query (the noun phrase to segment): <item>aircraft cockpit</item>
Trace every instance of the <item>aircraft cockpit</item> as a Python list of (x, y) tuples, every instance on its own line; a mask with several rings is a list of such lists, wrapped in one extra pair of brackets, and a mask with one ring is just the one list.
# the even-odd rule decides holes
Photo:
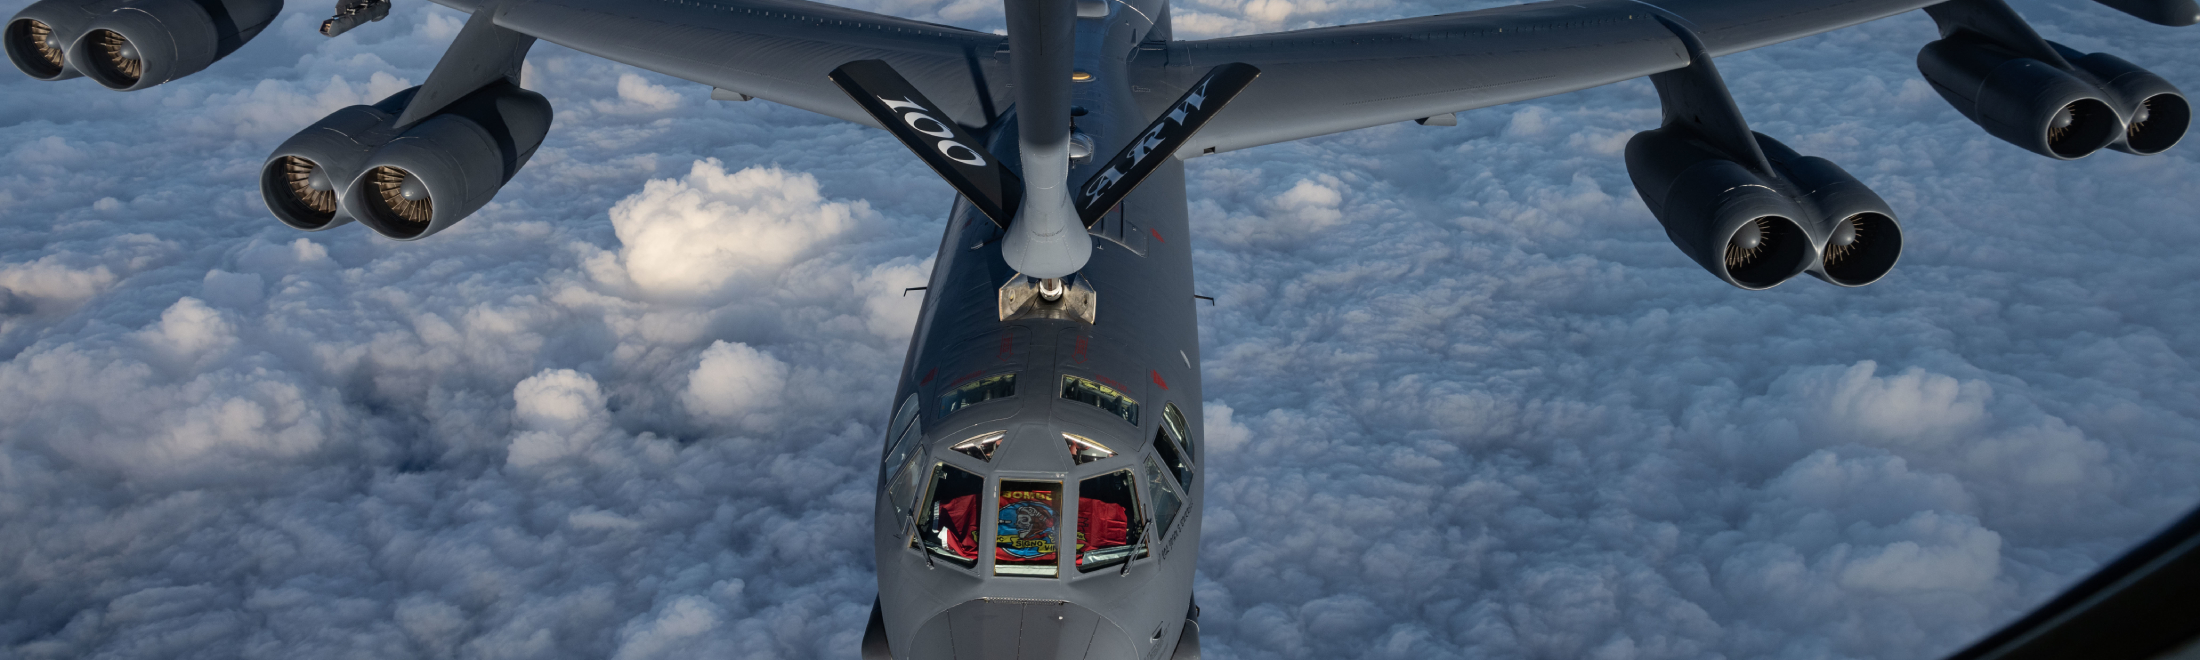
[[(1126, 573), (1156, 553), (1183, 512), (1194, 474), (1191, 447), (1183, 416), (1173, 403), (1165, 403), (1159, 430), (1148, 440), (1141, 425), (1150, 410), (1130, 395), (1095, 378), (1064, 373), (1044, 381), (1045, 402), (1032, 400), (1031, 374), (1005, 373), (971, 378), (936, 395), (933, 421), (940, 426), (976, 425), (925, 437), (918, 394), (908, 395), (889, 426), (895, 433), (882, 462), (885, 500), (906, 541), (901, 550), (922, 555), (928, 565), (990, 576), (1037, 578), (1073, 577), (1111, 569)], [(1087, 412), (1074, 415), (1048, 415), (1047, 405), (1070, 405)], [(979, 409), (1008, 417), (992, 422), (968, 422), (985, 418)]]

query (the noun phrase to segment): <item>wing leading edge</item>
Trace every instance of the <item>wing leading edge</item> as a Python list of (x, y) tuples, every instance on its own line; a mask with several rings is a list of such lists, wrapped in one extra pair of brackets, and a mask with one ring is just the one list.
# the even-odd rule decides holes
[(799, 0), (507, 0), (493, 4), (471, 0), (436, 0), (466, 12), (489, 6), (497, 26), (610, 60), (857, 123), (881, 128), (881, 124), (828, 79), (828, 73), (846, 62), (875, 59), (885, 61), (955, 119), (982, 127), (1006, 106), (1006, 66), (997, 55), (1005, 43), (1005, 37)]
[(1259, 67), (1265, 75), (1180, 152), (1189, 155), (1227, 151), (1561, 94), (1681, 68), (1690, 62), (1685, 45), (1655, 19), (1660, 15), (1696, 33), (1715, 56), (1805, 37), (1933, 5), (1937, 0), (1671, 0), (1652, 3), (1627, 0), (1594, 0), (1586, 2), (1551, 2), (1399, 20), (1169, 44), (1168, 65), (1196, 73), (1224, 63), (1242, 62)]
[[(1695, 32), (1714, 55), (1728, 54), (1868, 22), (1934, 4), (1935, 0), (1791, 0), (1774, 3), (1743, 0), (1591, 0), (1587, 2), (1551, 2), (1399, 20), (1168, 44), (1167, 65), (1185, 85), (1215, 66), (1239, 61), (1257, 67), (1265, 74), (1181, 151), (1185, 156), (1233, 150), (1556, 95), (1680, 68), (1689, 62), (1685, 46), (1655, 19), (1660, 15)], [(835, 66), (870, 58), (885, 61), (949, 113), (974, 127), (992, 121), (1007, 104), (1005, 37), (799, 0), (511, 0), (490, 5), (469, 0), (437, 0), (464, 11), (493, 5), (496, 25), (611, 60), (862, 124), (881, 125), (825, 78)]]
[[(1694, 31), (1717, 56), (1830, 31), (1932, 5), (1935, 0), (1792, 0), (1774, 3), (1739, 0), (1593, 0), (1586, 2), (1550, 2), (1408, 19), (1168, 44), (1168, 65), (1186, 85), (1213, 66), (1242, 61), (1266, 73), (1182, 151), (1186, 156), (1245, 148), (1566, 93), (1684, 67), (1687, 49), (1653, 17), (1663, 16)], [(799, 0), (511, 0), (490, 5), (472, 0), (437, 0), (464, 11), (493, 5), (496, 25), (607, 59), (866, 125), (880, 124), (825, 78), (833, 68), (850, 61), (878, 58), (892, 66), (949, 114), (975, 126), (991, 121), (1007, 104), (1005, 37)]]

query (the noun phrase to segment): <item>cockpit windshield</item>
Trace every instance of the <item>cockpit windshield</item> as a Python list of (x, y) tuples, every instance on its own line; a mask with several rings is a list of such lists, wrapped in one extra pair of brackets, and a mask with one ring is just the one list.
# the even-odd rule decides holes
[(1061, 397), (1095, 406), (1134, 425), (1139, 423), (1139, 405), (1137, 401), (1115, 389), (1086, 378), (1065, 375), (1062, 382)]
[(1144, 463), (1145, 475), (1153, 505), (1154, 519), (1158, 527), (1157, 535), (1162, 538), (1166, 537), (1182, 504), (1182, 497), (1169, 476), (1155, 459), (1149, 456)]
[(985, 479), (955, 466), (940, 463), (934, 469), (918, 530), (919, 539), (927, 551), (967, 567), (975, 565), (979, 549), (977, 530)]
[(995, 568), (996, 575), (1047, 577), (1057, 576), (1057, 547), (1061, 494), (1061, 482), (1002, 480), (998, 505)]
[(1132, 471), (1125, 469), (1080, 481), (1078, 494), (1077, 557), (1076, 563), (1081, 571), (1089, 571), (1122, 562), (1143, 549), (1141, 545), (1143, 529)]

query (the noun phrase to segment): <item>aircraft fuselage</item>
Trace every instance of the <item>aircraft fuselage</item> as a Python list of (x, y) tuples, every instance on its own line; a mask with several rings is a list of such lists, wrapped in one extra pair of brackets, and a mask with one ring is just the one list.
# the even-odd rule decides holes
[[(1170, 159), (1092, 230), (1095, 251), (1077, 277), (1096, 293), (1093, 323), (1071, 314), (1043, 313), (1003, 319), (999, 289), (1017, 276), (999, 254), (1003, 232), (962, 198), (954, 203), (902, 374), (884, 448), (875, 518), (880, 628), (895, 658), (1156, 658), (1173, 653), (1186, 626), (1198, 548), (1204, 457), (1197, 329), (1183, 164)], [(1191, 81), (1172, 78), (1164, 52), (1139, 52), (1162, 2), (1109, 3), (1107, 17), (1078, 19), (1078, 81), (1073, 87), (1075, 132), (1090, 138), (1098, 153), (1073, 161), (1070, 181), (1082, 181), (1164, 110)], [(993, 155), (1018, 163), (1014, 108), (981, 130)]]

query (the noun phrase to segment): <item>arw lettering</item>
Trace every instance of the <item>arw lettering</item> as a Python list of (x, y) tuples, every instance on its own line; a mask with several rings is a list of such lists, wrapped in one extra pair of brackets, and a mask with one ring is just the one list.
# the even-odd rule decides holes
[(1081, 192), (1091, 202), (1099, 201), (1098, 196), (1124, 177), (1129, 175), (1136, 165), (1155, 152), (1164, 141), (1172, 126), (1181, 129), (1190, 114), (1198, 111), (1207, 97), (1205, 93), (1208, 81), (1203, 81), (1165, 115), (1166, 122), (1158, 122), (1136, 140), (1133, 149), (1100, 173)]

